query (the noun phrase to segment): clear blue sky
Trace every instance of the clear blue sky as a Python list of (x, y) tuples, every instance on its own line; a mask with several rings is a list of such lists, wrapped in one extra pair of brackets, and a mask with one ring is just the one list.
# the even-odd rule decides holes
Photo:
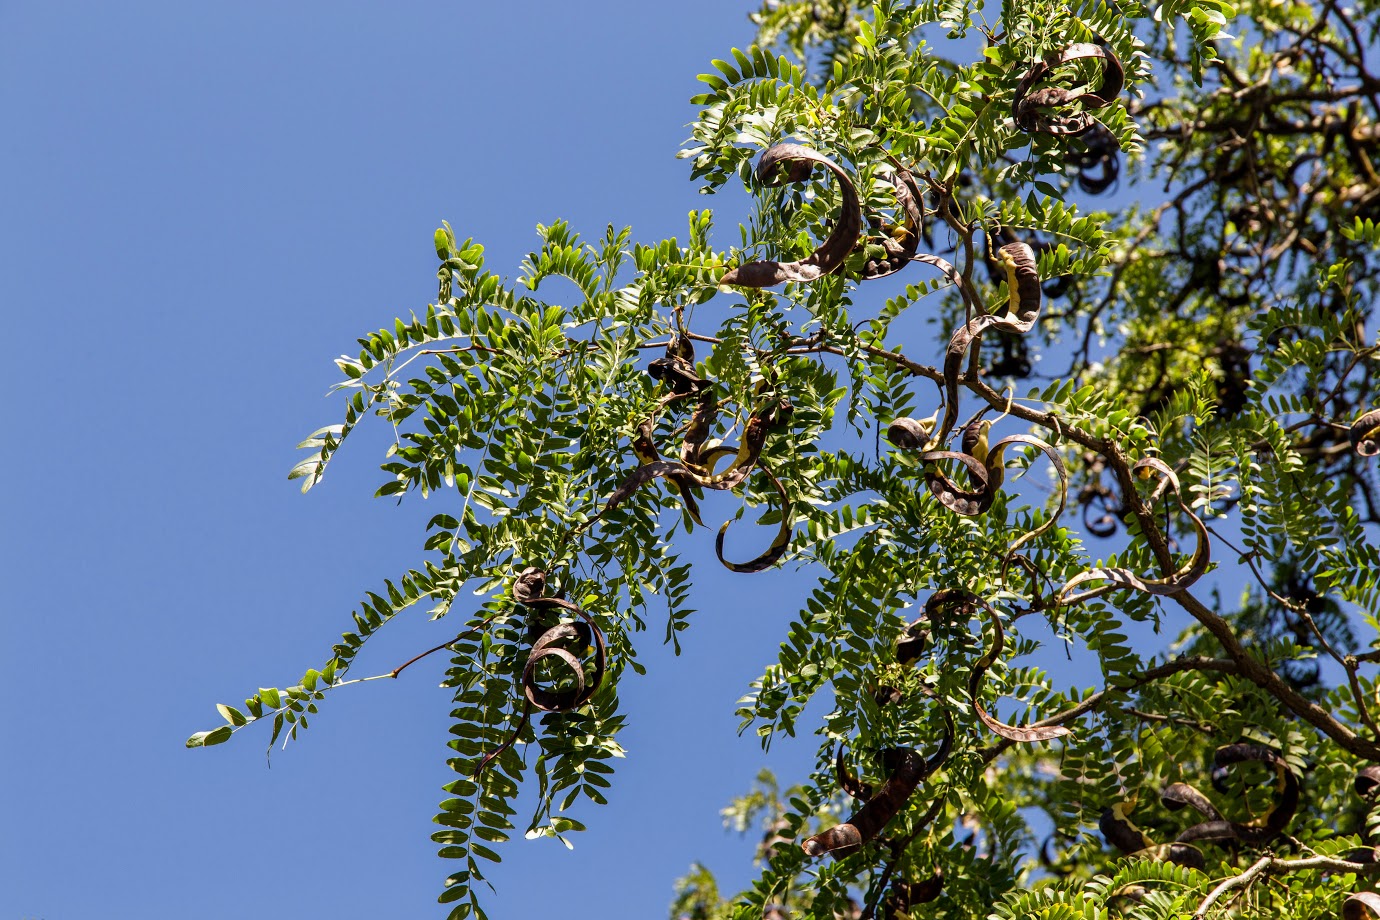
[[(436, 687), (444, 661), (419, 664), (400, 679), (336, 693), (303, 740), (265, 766), (265, 732), (247, 732), (219, 749), (185, 751), (186, 735), (218, 724), (214, 702), (237, 702), (259, 685), (287, 685), (322, 660), (358, 597), (420, 556), (421, 526), (434, 507), (371, 500), (386, 431), (366, 429), (307, 498), (285, 479), (302, 436), (339, 418), (339, 403), (322, 397), (338, 374), (330, 359), (356, 350), (355, 337), (435, 298), (433, 230), (442, 218), (485, 243), (496, 268), (511, 275), (535, 240), (533, 225), (563, 217), (588, 234), (629, 223), (641, 240), (684, 232), (686, 211), (705, 204), (674, 154), (687, 131), (696, 72), (751, 36), (746, 0), (485, 4), (449, 3), (0, 3), (0, 182), (0, 298), (7, 324), (0, 546), (4, 580), (0, 676), (0, 920), (94, 918), (440, 917), (439, 883), (455, 866), (434, 856), (430, 818), (443, 792), (448, 694)], [(733, 884), (744, 882), (753, 843), (724, 833), (717, 812), (766, 761), (753, 737), (737, 738), (732, 704), (774, 652), (799, 584), (783, 573), (733, 577), (709, 560), (682, 659), (664, 652), (657, 623), (643, 642), (653, 676), (626, 684), (621, 696), (632, 718), (612, 806), (578, 813), (591, 827), (571, 854), (550, 840), (503, 847), (492, 916), (663, 917), (674, 877), (702, 858)], [(385, 671), (455, 630), (420, 613), (384, 632), (359, 663), (359, 674)], [(799, 776), (805, 750), (774, 747), (772, 763)]]

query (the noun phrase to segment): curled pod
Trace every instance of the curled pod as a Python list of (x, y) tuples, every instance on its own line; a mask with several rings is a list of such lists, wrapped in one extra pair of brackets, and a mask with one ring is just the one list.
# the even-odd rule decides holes
[(894, 748), (883, 754), (883, 765), (888, 773), (887, 781), (845, 822), (804, 840), (802, 847), (807, 856), (818, 857), (829, 854), (840, 858), (854, 852), (876, 837), (905, 805), (917, 787), (947, 759), (952, 747), (954, 732), (953, 720), (945, 709), (945, 735), (936, 753), (927, 759), (911, 748)]
[(782, 143), (769, 148), (761, 155), (756, 170), (757, 179), (765, 186), (776, 186), (784, 182), (795, 183), (806, 181), (814, 164), (822, 165), (832, 172), (839, 183), (843, 201), (841, 210), (828, 237), (815, 251), (802, 260), (784, 263), (770, 260), (748, 262), (728, 271), (719, 280), (719, 284), (758, 288), (765, 288), (788, 282), (810, 282), (841, 269), (862, 233), (861, 205), (855, 186), (846, 171), (831, 160), (802, 144)]
[(1342, 920), (1380, 920), (1380, 894), (1373, 892), (1359, 892), (1349, 895), (1342, 905)]
[[(660, 472), (652, 478), (663, 477), (667, 480), (670, 490), (681, 498), (686, 511), (695, 523), (703, 526), (697, 501), (692, 491), (696, 484), (693, 477), (688, 470), (677, 468), (679, 465), (672, 463), (660, 468)], [(642, 465), (665, 463), (660, 456), (653, 437), (654, 422), (650, 418), (641, 422), (632, 440), (633, 451)]]
[[(1168, 492), (1173, 495), (1182, 513), (1188, 516), (1197, 534), (1197, 544), (1191, 558), (1171, 575), (1155, 578), (1143, 578), (1125, 568), (1097, 568), (1076, 575), (1062, 586), (1056, 596), (1056, 603), (1062, 605), (1076, 604), (1119, 588), (1130, 588), (1158, 596), (1167, 596), (1181, 592), (1196, 582), (1208, 569), (1210, 562), (1210, 544), (1208, 531), (1202, 521), (1183, 499), (1178, 478), (1171, 468), (1158, 459), (1146, 457), (1132, 466), (1132, 473), (1140, 478), (1161, 477), (1166, 481)], [(1075, 593), (1074, 589), (1091, 581), (1104, 581), (1108, 583)]]
[(519, 574), (513, 586), (512, 593), (515, 601), (525, 604), (544, 595), (546, 587), (546, 573), (538, 567), (530, 566), (523, 569)]
[(1168, 844), (1158, 844), (1130, 820), (1131, 803), (1122, 801), (1104, 810), (1099, 820), (1099, 828), (1107, 841), (1128, 856), (1156, 861), (1166, 861), (1203, 871), (1206, 864), (1202, 852), (1192, 845), (1176, 842)]
[[(1090, 130), (1095, 122), (1089, 111), (1103, 108), (1111, 104), (1124, 89), (1124, 69), (1115, 54), (1105, 47), (1090, 43), (1075, 43), (1059, 51), (1050, 53), (1029, 69), (1018, 84), (1013, 101), (1012, 114), (1016, 125), (1027, 133), (1044, 133), (1054, 135), (1080, 135)], [(1099, 83), (1095, 88), (1078, 91), (1053, 86), (1035, 89), (1036, 85), (1048, 78), (1055, 69), (1067, 63), (1081, 59), (1098, 59), (1102, 65)], [(1066, 111), (1076, 103), (1081, 103), (1083, 110), (1070, 113)]]
[(1025, 242), (1012, 242), (999, 247), (994, 260), (1008, 286), (1007, 311), (974, 316), (955, 330), (946, 349), (943, 367), (945, 402), (943, 422), (928, 443), (935, 445), (945, 440), (956, 424), (958, 411), (958, 386), (964, 363), (975, 340), (990, 327), (1020, 336), (1031, 331), (1039, 316), (1042, 298), (1035, 251)]
[(982, 705), (979, 689), (986, 672), (999, 657), (1004, 647), (1004, 630), (998, 612), (989, 604), (973, 595), (969, 597), (986, 611), (994, 633), (989, 649), (974, 663), (970, 673), (968, 688), (971, 705), (982, 724), (990, 731), (1006, 739), (1020, 743), (1041, 742), (1071, 734), (1070, 729), (1061, 725), (1021, 727), (1009, 725), (998, 720), (987, 712)]
[[(562, 623), (548, 629), (534, 643), (524, 670), (522, 678), (526, 697), (536, 708), (549, 712), (563, 712), (572, 710), (587, 700), (590, 689), (586, 685), (583, 666), (575, 654), (566, 649), (562, 644), (573, 644), (577, 647), (588, 642), (588, 629), (580, 630), (576, 624)], [(574, 679), (574, 687), (558, 691), (542, 688), (538, 681), (538, 672), (541, 662), (552, 658), (564, 665)]]
[(861, 780), (857, 774), (853, 773), (848, 765), (845, 753), (845, 745), (840, 744), (837, 750), (835, 760), (835, 775), (840, 788), (851, 797), (856, 800), (865, 801), (873, 796), (875, 791), (872, 785)]
[(911, 173), (904, 169), (898, 169), (890, 175), (897, 203), (897, 219), (901, 222), (888, 228), (875, 225), (878, 230), (890, 230), (875, 238), (869, 236), (865, 242), (877, 241), (885, 254), (882, 258), (868, 261), (864, 266), (861, 276), (866, 280), (873, 280), (893, 274), (906, 266), (916, 255), (923, 230), (923, 210), (921, 205), (922, 195)]
[(1258, 744), (1238, 743), (1218, 748), (1214, 754), (1214, 772), (1223, 771), (1237, 764), (1251, 762), (1264, 764), (1273, 770), (1275, 800), (1265, 813), (1247, 822), (1237, 822), (1219, 818), (1202, 822), (1187, 829), (1176, 838), (1176, 842), (1238, 840), (1250, 846), (1262, 846), (1283, 832), (1293, 818), (1299, 804), (1300, 788), (1298, 777), (1290, 766), (1277, 752)]
[(665, 383), (675, 395), (690, 395), (696, 393), (705, 386), (705, 381), (695, 373), (693, 365), (681, 358), (673, 356), (667, 356), (652, 361), (646, 371), (652, 378)]
[(1370, 457), (1380, 454), (1380, 409), (1373, 409), (1359, 416), (1352, 424), (1349, 431), (1349, 438), (1354, 450), (1361, 456)]
[(926, 653), (929, 643), (929, 630), (925, 627), (925, 620), (921, 619), (908, 624), (896, 644), (896, 660), (903, 665), (915, 664)]
[(777, 533), (771, 545), (758, 557), (743, 563), (734, 563), (726, 559), (723, 553), (725, 537), (732, 521), (725, 521), (716, 535), (715, 546), (716, 555), (721, 563), (731, 571), (742, 573), (756, 573), (771, 567), (784, 555), (789, 548), (793, 529), (792, 509), (784, 487), (776, 476), (764, 465), (759, 465), (760, 471), (768, 477), (780, 497), (780, 522)]
[(1069, 163), (1078, 170), (1077, 181), (1079, 188), (1087, 194), (1100, 194), (1118, 182), (1120, 171), (1120, 145), (1114, 134), (1101, 124), (1095, 124), (1080, 139), (1084, 149), (1070, 151), (1068, 155)]
[[(996, 259), (1004, 272), (1008, 287), (1008, 316), (1003, 328), (1022, 333), (1028, 331), (1040, 312), (1042, 291), (1039, 279), (1037, 258), (1033, 248), (1024, 242), (1011, 242), (998, 248)], [(1026, 328), (1014, 328), (1023, 324)]]
[[(559, 598), (534, 597), (524, 603), (537, 610), (559, 610), (574, 614), (578, 619), (574, 622), (559, 623), (545, 630), (534, 642), (522, 675), (525, 696), (531, 705), (546, 712), (567, 712), (587, 703), (600, 686), (606, 669), (606, 643), (602, 631), (581, 607)], [(539, 666), (544, 661), (561, 664), (570, 674), (570, 687), (558, 690), (541, 687)], [(570, 650), (571, 645), (582, 654), (593, 642), (592, 677), (586, 679), (584, 666), (579, 657)]]
[(1095, 537), (1106, 538), (1115, 534), (1121, 518), (1127, 512), (1118, 506), (1113, 492), (1100, 484), (1086, 486), (1080, 493), (1079, 501), (1082, 506), (1083, 526)]
[(677, 332), (672, 334), (662, 357), (651, 362), (646, 371), (654, 379), (666, 384), (674, 395), (680, 396), (697, 394), (706, 387), (706, 381), (699, 377), (694, 368), (694, 353), (693, 346), (689, 338)]
[(925, 420), (919, 420), (907, 417), (903, 417), (894, 420), (888, 427), (886, 434), (887, 439), (896, 447), (907, 450), (916, 450), (922, 448), (928, 440), (936, 419), (936, 416)]
[[(535, 611), (557, 609), (574, 613), (580, 619), (573, 623), (560, 623), (541, 632), (533, 645), (522, 675), (525, 700), (521, 717), (505, 741), (482, 758), (474, 772), (475, 778), (516, 742), (528, 724), (533, 707), (549, 712), (565, 712), (575, 709), (589, 700), (601, 684), (606, 668), (606, 645), (603, 633), (583, 609), (563, 599), (544, 596), (547, 585), (547, 574), (538, 567), (527, 567), (518, 575), (513, 588), (514, 599)], [(541, 660), (560, 661), (572, 675), (573, 688), (552, 690), (540, 686), (538, 670)], [(564, 646), (574, 644), (579, 651), (588, 648), (592, 639), (594, 646), (593, 677), (587, 680), (580, 659)]]
[(883, 903), (882, 915), (889, 918), (908, 915), (912, 907), (936, 900), (943, 891), (944, 879), (942, 871), (936, 867), (930, 877), (917, 881), (898, 879), (894, 881)]
[(1375, 798), (1380, 792), (1380, 766), (1372, 765), (1361, 769), (1355, 777), (1353, 786), (1357, 795), (1364, 799), (1369, 800)]
[[(964, 445), (970, 450), (982, 449), (982, 460), (970, 452), (930, 451), (922, 454), (921, 458), (926, 464), (925, 471), (927, 487), (941, 504), (960, 515), (972, 517), (985, 512), (990, 508), (1004, 481), (1006, 449), (1015, 446), (1033, 447), (1049, 459), (1059, 480), (1059, 504), (1057, 509), (1043, 524), (1014, 541), (1010, 547), (1011, 553), (1055, 524), (1062, 513), (1066, 502), (1068, 476), (1061, 457), (1048, 443), (1034, 436), (1021, 434), (1005, 437), (989, 447), (982, 448), (986, 439), (985, 432), (972, 433), (971, 429), (964, 432)], [(938, 460), (957, 460), (965, 466), (979, 488), (965, 491), (952, 481), (937, 465)]]
[(1191, 807), (1210, 820), (1220, 820), (1222, 816), (1206, 796), (1190, 785), (1176, 782), (1169, 785), (1161, 792), (1161, 802), (1169, 811), (1178, 811), (1185, 807)]

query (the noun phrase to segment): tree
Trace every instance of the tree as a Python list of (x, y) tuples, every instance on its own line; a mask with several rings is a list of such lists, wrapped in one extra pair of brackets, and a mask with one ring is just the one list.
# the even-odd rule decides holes
[[(810, 781), (781, 793), (768, 776), (729, 813), (766, 831), (758, 882), (725, 902), (703, 870), (682, 879), (676, 911), (692, 917), (981, 916), (1380, 916), (1372, 835), (1380, 786), (1380, 729), (1375, 721), (1380, 571), (1373, 456), (1380, 451), (1380, 412), (1372, 408), (1380, 201), (1380, 80), (1367, 69), (1378, 21), (1373, 7), (1189, 0), (1154, 10), (1013, 0), (989, 23), (980, 4), (766, 0), (755, 45), (714, 62), (684, 156), (707, 192), (741, 180), (757, 202), (729, 248), (714, 248), (712, 211), (691, 212), (687, 239), (638, 244), (613, 227), (589, 244), (561, 222), (544, 228), (515, 285), (486, 269), (481, 245), (440, 229), (437, 303), (362, 339), (358, 357), (340, 357), (345, 422), (315, 431), (293, 476), (312, 488), (355, 426), (373, 413), (396, 428), (379, 496), (453, 493), (460, 510), (431, 518), (423, 561), (368, 593), (324, 666), (290, 688), (261, 690), (188, 746), (216, 745), (255, 721), (293, 739), (333, 688), (372, 679), (349, 674), (358, 649), (398, 613), (424, 601), (433, 615), (469, 617), (450, 639), (379, 677), (395, 677), (422, 656), (449, 651), (454, 772), (433, 838), (459, 866), (440, 897), (456, 917), (484, 914), (476, 882), (517, 825), (513, 801), (524, 782), (539, 793), (526, 835), (559, 837), (581, 829), (576, 802), (603, 802), (618, 749), (620, 676), (639, 666), (633, 639), (665, 608), (667, 642), (693, 625), (680, 546), (704, 525), (697, 502), (706, 490), (739, 493), (771, 540), (756, 558), (717, 555), (742, 577), (788, 561), (819, 582), (740, 714), (767, 747), (821, 693), (832, 697)], [(1037, 664), (1052, 649), (1096, 660), (1099, 685), (1072, 689)], [(1094, 209), (1125, 171), (1128, 187), (1159, 202)], [(555, 275), (576, 284), (579, 303), (551, 303), (539, 289)], [(1175, 641), (1153, 649), (1129, 636), (1183, 623)], [(941, 346), (914, 343), (921, 316), (942, 326)], [(709, 327), (694, 308), (717, 298), (728, 319)], [(474, 589), (490, 598), (474, 613), (454, 601)]]

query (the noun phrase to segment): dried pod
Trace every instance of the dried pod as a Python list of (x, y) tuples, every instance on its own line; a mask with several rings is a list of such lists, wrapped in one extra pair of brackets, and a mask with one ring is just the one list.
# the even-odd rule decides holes
[(1365, 799), (1370, 799), (1380, 793), (1380, 766), (1372, 765), (1366, 767), (1359, 771), (1354, 780), (1354, 789), (1357, 795)]
[(868, 236), (867, 242), (877, 242), (885, 253), (884, 258), (870, 261), (865, 265), (862, 275), (865, 280), (873, 280), (893, 274), (908, 265), (917, 252), (923, 228), (922, 196), (913, 176), (908, 170), (900, 169), (891, 174), (891, 181), (894, 188), (897, 202), (897, 217), (901, 222), (888, 228), (874, 222), (875, 229), (883, 232), (877, 237)]
[(1190, 785), (1176, 782), (1169, 785), (1161, 793), (1161, 802), (1169, 811), (1178, 811), (1185, 807), (1191, 807), (1204, 816), (1212, 820), (1220, 820), (1221, 816), (1215, 806), (1200, 792)]
[[(1069, 151), (1068, 162), (1078, 171), (1077, 182), (1080, 189), (1089, 194), (1100, 194), (1118, 182), (1120, 171), (1120, 146), (1114, 134), (1101, 124), (1096, 124), (1079, 139), (1084, 149)], [(1047, 295), (1055, 296), (1046, 289)]]
[(512, 591), (513, 597), (517, 602), (525, 604), (544, 595), (546, 586), (546, 573), (539, 568), (530, 566), (522, 570), (515, 582)]
[(780, 522), (776, 536), (769, 548), (757, 557), (744, 563), (736, 563), (728, 561), (723, 554), (725, 535), (733, 521), (725, 521), (716, 536), (715, 549), (719, 561), (729, 570), (742, 573), (753, 573), (762, 571), (774, 565), (788, 551), (793, 530), (792, 510), (784, 487), (776, 476), (764, 465), (759, 464), (758, 468), (770, 481), (775, 488), (781, 500), (780, 513)]
[(943, 366), (945, 402), (943, 419), (933, 440), (941, 441), (947, 438), (957, 422), (959, 380), (965, 360), (975, 340), (989, 328), (1022, 335), (1030, 331), (1039, 317), (1042, 294), (1039, 282), (1035, 252), (1027, 243), (1015, 242), (1001, 246), (994, 259), (1008, 285), (1008, 309), (1004, 312), (976, 315), (955, 330), (947, 347)]
[(889, 774), (883, 785), (846, 821), (805, 840), (802, 847), (807, 855), (817, 857), (829, 854), (839, 857), (848, 855), (876, 837), (904, 806), (915, 789), (946, 760), (952, 748), (954, 729), (950, 716), (945, 709), (945, 734), (938, 750), (928, 760), (911, 748), (898, 748), (887, 751), (884, 756), (884, 765)]
[(1099, 828), (1107, 841), (1127, 855), (1159, 861), (1170, 861), (1182, 866), (1203, 870), (1206, 866), (1202, 852), (1195, 847), (1184, 843), (1157, 844), (1143, 831), (1131, 821), (1129, 815), (1134, 806), (1128, 802), (1120, 802), (1104, 810), (1099, 820)]
[(929, 631), (922, 620), (915, 620), (907, 626), (896, 645), (896, 657), (898, 662), (904, 665), (913, 663), (919, 659), (926, 653), (929, 642)]
[(784, 263), (770, 260), (749, 262), (732, 269), (720, 278), (719, 284), (763, 288), (787, 282), (810, 282), (839, 270), (856, 244), (862, 232), (861, 206), (856, 189), (847, 173), (831, 160), (809, 148), (798, 144), (784, 143), (768, 148), (760, 158), (756, 171), (759, 181), (768, 186), (781, 184), (783, 165), (785, 182), (800, 183), (808, 177), (813, 164), (823, 165), (833, 173), (839, 182), (843, 201), (841, 211), (830, 234), (818, 248), (803, 260)]
[(1300, 789), (1298, 777), (1290, 766), (1277, 752), (1258, 744), (1239, 743), (1220, 747), (1214, 753), (1214, 772), (1223, 771), (1237, 764), (1249, 762), (1261, 763), (1273, 769), (1276, 800), (1265, 813), (1247, 822), (1230, 821), (1219, 817), (1190, 827), (1176, 838), (1176, 842), (1238, 840), (1250, 846), (1261, 846), (1282, 833), (1292, 819), (1299, 805)]
[(893, 881), (890, 889), (883, 903), (882, 916), (888, 918), (907, 915), (912, 907), (936, 900), (943, 891), (944, 877), (942, 871), (936, 867), (931, 876), (920, 881), (911, 881), (900, 879)]
[(906, 416), (895, 420), (889, 425), (886, 434), (887, 439), (894, 445), (902, 449), (913, 450), (922, 448), (928, 440), (934, 423), (934, 417), (927, 420), (917, 420)]
[[(1124, 88), (1124, 69), (1115, 54), (1105, 47), (1089, 43), (1075, 43), (1058, 52), (1053, 52), (1029, 69), (1019, 83), (1013, 100), (1012, 115), (1018, 127), (1028, 133), (1045, 133), (1055, 135), (1079, 135), (1088, 131), (1095, 123), (1088, 111), (1103, 108), (1111, 104)], [(1103, 64), (1100, 80), (1096, 88), (1079, 92), (1059, 87), (1048, 87), (1031, 92), (1036, 84), (1044, 80), (1058, 67), (1072, 60), (1098, 58)], [(1061, 112), (1080, 102), (1084, 110), (1068, 114)]]
[(1373, 892), (1359, 892), (1349, 895), (1343, 904), (1342, 913), (1343, 920), (1380, 920), (1380, 895)]
[[(572, 623), (559, 623), (545, 630), (534, 643), (522, 675), (525, 696), (531, 705), (546, 712), (566, 712), (579, 707), (589, 700), (601, 684), (606, 668), (606, 643), (602, 632), (585, 611), (576, 605), (558, 598), (535, 598), (527, 603), (538, 609), (556, 609), (574, 613), (579, 619)], [(553, 690), (540, 686), (539, 664), (544, 660), (559, 662), (570, 672), (572, 687), (561, 690)], [(584, 665), (575, 652), (583, 654), (593, 642), (592, 678), (586, 680)]]
[[(1207, 570), (1210, 563), (1210, 541), (1206, 526), (1182, 498), (1178, 478), (1171, 468), (1158, 459), (1148, 458), (1139, 461), (1132, 467), (1132, 473), (1142, 478), (1158, 476), (1166, 480), (1168, 492), (1173, 495), (1183, 513), (1188, 516), (1197, 534), (1197, 544), (1191, 558), (1175, 572), (1168, 576), (1157, 578), (1142, 578), (1125, 568), (1097, 568), (1076, 575), (1062, 586), (1056, 596), (1056, 602), (1061, 605), (1078, 603), (1119, 588), (1131, 588), (1157, 596), (1166, 596), (1180, 592), (1195, 583)], [(1073, 589), (1090, 581), (1105, 581), (1109, 583), (1074, 594)]]
[(1351, 443), (1355, 451), (1362, 456), (1369, 457), (1380, 454), (1380, 409), (1373, 409), (1359, 416), (1353, 423), (1350, 429), (1349, 435)]

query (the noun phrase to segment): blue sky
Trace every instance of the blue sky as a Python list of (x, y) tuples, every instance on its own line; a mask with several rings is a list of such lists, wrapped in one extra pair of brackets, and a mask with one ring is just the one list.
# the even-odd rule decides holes
[[(684, 233), (686, 211), (706, 204), (674, 153), (688, 132), (695, 73), (752, 35), (744, 0), (635, 4), (599, 1), (577, 4), (362, 3), (12, 3), (0, 5), (0, 107), (3, 111), (0, 297), (10, 329), (2, 374), (10, 406), (0, 450), (4, 596), (0, 785), (0, 918), (444, 917), (434, 899), (452, 865), (435, 857), (430, 818), (443, 792), (448, 695), (436, 686), (445, 662), (437, 655), (399, 679), (336, 693), (303, 740), (265, 765), (262, 731), (203, 752), (183, 749), (187, 734), (216, 725), (215, 702), (236, 703), (257, 686), (285, 686), (322, 661), (359, 595), (417, 560), (428, 504), (370, 500), (387, 432), (364, 429), (308, 497), (286, 479), (299, 440), (340, 413), (323, 395), (338, 376), (332, 357), (356, 350), (355, 337), (435, 298), (433, 230), (442, 219), (487, 245), (492, 267), (511, 275), (535, 240), (533, 225), (564, 217), (589, 236), (628, 223), (639, 240)], [(733, 703), (774, 652), (800, 586), (783, 572), (738, 577), (701, 565), (696, 619), (678, 660), (661, 647), (656, 623), (643, 643), (652, 673), (621, 691), (631, 719), (611, 807), (577, 814), (591, 826), (571, 853), (552, 841), (510, 843), (488, 902), (496, 919), (561, 910), (564, 917), (664, 916), (674, 877), (702, 858), (732, 885), (745, 881), (753, 843), (725, 833), (716, 812), (767, 762), (753, 737), (737, 738)], [(385, 671), (454, 632), (419, 613), (378, 636), (357, 672)], [(800, 774), (806, 746), (779, 745), (770, 759), (787, 777)]]

